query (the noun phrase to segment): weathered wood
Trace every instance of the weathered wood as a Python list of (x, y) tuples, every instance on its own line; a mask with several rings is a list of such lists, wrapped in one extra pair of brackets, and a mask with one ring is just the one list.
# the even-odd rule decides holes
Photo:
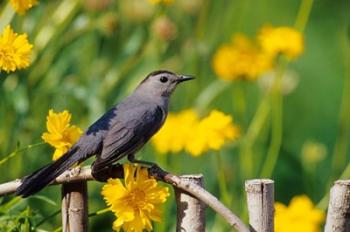
[(245, 186), (245, 190), (247, 194), (247, 201), (249, 216), (250, 230), (256, 232), (274, 232), (274, 181), (267, 179), (254, 179), (246, 181)]
[(325, 232), (339, 232), (343, 231), (346, 232), (350, 231), (350, 180), (337, 180), (333, 186), (330, 191), (330, 199), (328, 209), (326, 224), (325, 228)]
[[(204, 203), (181, 189), (174, 187), (175, 194), (177, 207), (177, 219), (176, 232), (205, 232), (205, 209), (206, 207)], [(183, 175), (179, 178), (185, 179), (192, 183), (203, 187), (204, 183), (202, 175)]]
[(84, 232), (88, 231), (88, 206), (87, 201), (88, 197), (87, 190), (87, 181), (79, 181), (81, 182), (70, 183), (66, 183), (62, 185), (62, 205), (61, 209), (62, 215), (62, 232)]
[(157, 179), (165, 182), (183, 190), (194, 196), (205, 203), (206, 205), (210, 207), (226, 220), (225, 221), (239, 232), (250, 232), (247, 226), (233, 213), (221, 202), (217, 198), (200, 186), (180, 177), (167, 172), (163, 170), (156, 166), (149, 169), (150, 175), (154, 176)]
[[(214, 196), (203, 188), (199, 186), (181, 178), (180, 177), (167, 172), (156, 166), (149, 168), (150, 175), (157, 179), (177, 187), (191, 194), (202, 201), (225, 219), (225, 221), (239, 232), (250, 232), (247, 226), (229, 209)], [(72, 175), (70, 170), (65, 172), (56, 179), (52, 184), (59, 184), (71, 182), (77, 182), (81, 180), (93, 180), (90, 168), (82, 168), (78, 174)], [(8, 194), (14, 193), (21, 183), (21, 180), (15, 180), (7, 183), (0, 184), (0, 196)], [(123, 167), (120, 165), (115, 167), (113, 172), (114, 174), (113, 178), (123, 178)], [(108, 170), (109, 174), (111, 171)]]
[[(79, 168), (81, 167), (75, 167), (76, 171), (68, 170), (66, 171), (54, 180), (50, 185), (56, 185), (60, 184), (69, 183), (79, 182), (83, 180), (94, 180), (94, 179), (91, 174), (91, 168), (89, 167), (85, 167)], [(14, 193), (16, 190), (21, 184), (21, 179), (17, 179), (6, 183), (0, 184), (0, 196), (2, 196)]]
[(21, 179), (17, 179), (15, 180), (1, 184), (0, 185), (0, 197), (3, 196), (14, 193), (16, 190), (21, 184)]

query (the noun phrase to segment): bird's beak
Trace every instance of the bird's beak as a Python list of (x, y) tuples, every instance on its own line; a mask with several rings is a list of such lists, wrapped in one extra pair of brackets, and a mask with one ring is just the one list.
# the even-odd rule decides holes
[(188, 75), (179, 75), (179, 79), (178, 77), (177, 82), (178, 83), (190, 80), (195, 79), (195, 77)]

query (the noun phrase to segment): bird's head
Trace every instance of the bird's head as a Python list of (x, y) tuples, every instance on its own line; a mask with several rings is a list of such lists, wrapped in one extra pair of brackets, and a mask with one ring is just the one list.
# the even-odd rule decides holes
[(151, 73), (141, 82), (137, 88), (138, 91), (144, 91), (148, 93), (151, 93), (157, 96), (169, 97), (179, 83), (181, 83), (185, 81), (194, 79), (194, 77), (186, 75), (178, 75), (172, 72), (164, 70), (158, 70), (160, 71), (155, 71)]

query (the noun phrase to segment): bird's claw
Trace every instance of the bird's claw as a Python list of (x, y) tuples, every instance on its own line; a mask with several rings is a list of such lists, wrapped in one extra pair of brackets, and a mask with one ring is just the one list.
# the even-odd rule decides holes
[(81, 171), (81, 167), (79, 166), (75, 166), (77, 167), (74, 167), (70, 169), (69, 168), (69, 173), (67, 174), (71, 177), (77, 176), (79, 175)]

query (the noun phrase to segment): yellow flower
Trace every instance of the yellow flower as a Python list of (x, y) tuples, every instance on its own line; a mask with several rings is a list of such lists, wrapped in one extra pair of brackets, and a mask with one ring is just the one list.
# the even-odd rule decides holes
[(305, 164), (308, 165), (312, 164), (316, 164), (320, 162), (326, 158), (327, 154), (327, 149), (326, 145), (323, 144), (318, 142), (312, 141), (307, 141), (303, 144), (302, 149), (302, 158)]
[(175, 1), (173, 0), (148, 0), (149, 3), (154, 4), (162, 4), (169, 5), (173, 3)]
[(33, 45), (30, 44), (27, 39), (27, 34), (23, 34), (19, 35), (16, 33), (14, 33), (10, 26), (6, 26), (4, 30), (2, 35), (0, 35), (0, 71), (3, 70), (7, 72), (14, 71), (17, 69), (22, 69), (28, 67), (30, 63), (30, 56)]
[(298, 31), (292, 28), (288, 27), (278, 27), (264, 26), (260, 31), (258, 35), (258, 41), (260, 45), (264, 52), (273, 57), (275, 57), (279, 54), (283, 54), (290, 60), (297, 58), (303, 52), (304, 48), (304, 44), (303, 35)]
[(233, 121), (232, 117), (221, 112), (214, 109), (208, 116), (202, 119), (192, 133), (188, 133), (193, 137), (185, 144), (185, 150), (194, 156), (198, 156), (211, 149), (214, 150), (220, 150), (223, 145), (228, 141), (237, 140), (240, 134), (239, 130), (237, 126), (233, 125)]
[(169, 191), (167, 187), (158, 186), (157, 181), (153, 178), (149, 178), (147, 169), (129, 164), (123, 164), (124, 172), (124, 184), (118, 179), (109, 179), (102, 189), (102, 194), (111, 211), (114, 212), (117, 218), (113, 224), (113, 229), (119, 232), (122, 228), (126, 232), (142, 232), (144, 229), (150, 232), (153, 228), (150, 220), (157, 221), (161, 221), (161, 204), (164, 203), (169, 195)]
[(198, 117), (196, 113), (192, 110), (185, 110), (177, 114), (169, 113), (165, 124), (159, 132), (153, 137), (152, 141), (155, 147), (159, 153), (164, 153), (171, 152), (175, 153), (179, 152), (184, 149), (185, 145), (190, 140), (188, 131), (197, 126), (198, 122)]
[(152, 141), (156, 149), (160, 153), (164, 153), (171, 152), (176, 153), (184, 150), (194, 156), (200, 155), (211, 149), (218, 150), (228, 141), (236, 140), (239, 136), (239, 128), (233, 124), (232, 117), (216, 110), (214, 110), (206, 117), (200, 120), (198, 116), (193, 110), (186, 110), (177, 114), (170, 113), (165, 124), (159, 132), (153, 137)]
[(36, 4), (37, 4), (37, 0), (10, 0), (12, 6), (16, 12), (20, 14), (24, 14), (25, 12), (26, 11), (32, 7)]
[(46, 122), (48, 132), (43, 133), (42, 138), (44, 141), (48, 143), (56, 149), (53, 156), (53, 160), (56, 160), (68, 151), (68, 150), (80, 137), (83, 132), (78, 126), (70, 125), (71, 115), (68, 111), (64, 111), (60, 113), (56, 113), (51, 109), (47, 118), (47, 124)]
[(269, 69), (271, 65), (270, 57), (265, 54), (258, 49), (248, 38), (241, 34), (238, 34), (233, 37), (232, 43), (223, 45), (215, 52), (213, 59), (213, 68), (218, 77), (225, 80), (235, 80), (239, 79), (250, 80), (254, 80), (261, 74)]
[(301, 232), (317, 232), (320, 230), (320, 226), (324, 220), (325, 214), (322, 210), (315, 208), (311, 200), (307, 196), (303, 195), (301, 196), (297, 196), (292, 199), (288, 207), (281, 203), (275, 203), (275, 232), (294, 232), (296, 231)]

